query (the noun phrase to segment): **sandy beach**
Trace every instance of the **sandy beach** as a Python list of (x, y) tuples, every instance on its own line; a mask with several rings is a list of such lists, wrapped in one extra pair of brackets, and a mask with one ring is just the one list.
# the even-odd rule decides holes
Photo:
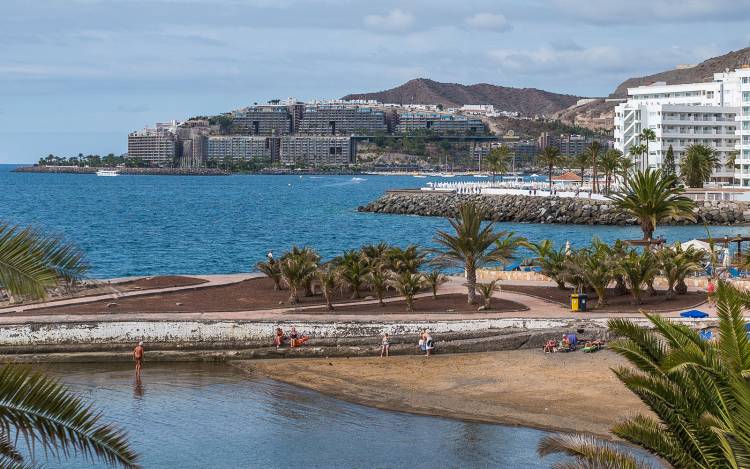
[(386, 359), (374, 358), (297, 359), (242, 361), (233, 363), (250, 373), (261, 373), (271, 378), (305, 387), (349, 401), (379, 408), (478, 421), (526, 426), (545, 429), (581, 431), (609, 437), (609, 429), (616, 422), (638, 411), (646, 411), (642, 403), (615, 378), (610, 368), (625, 364), (623, 359), (607, 350), (589, 355), (581, 352), (545, 354), (538, 350), (445, 355), (438, 355), (428, 358), (420, 356), (399, 356)]

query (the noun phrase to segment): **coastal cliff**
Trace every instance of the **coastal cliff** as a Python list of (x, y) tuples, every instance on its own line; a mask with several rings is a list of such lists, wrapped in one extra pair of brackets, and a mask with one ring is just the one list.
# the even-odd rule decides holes
[[(364, 206), (358, 207), (358, 211), (380, 213), (446, 217), (454, 217), (460, 203), (471, 201), (476, 202), (485, 208), (488, 220), (518, 222), (562, 224), (636, 225), (635, 219), (615, 210), (611, 202), (585, 199), (512, 195), (465, 195), (419, 191), (389, 191), (378, 199)], [(662, 224), (684, 225), (693, 224), (726, 225), (750, 223), (750, 202), (714, 201), (710, 202), (698, 202), (694, 212), (694, 221), (680, 216), (665, 220)]]

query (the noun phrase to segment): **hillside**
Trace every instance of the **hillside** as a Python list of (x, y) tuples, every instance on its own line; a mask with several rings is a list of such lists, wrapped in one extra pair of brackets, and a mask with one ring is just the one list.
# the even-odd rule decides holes
[(627, 88), (630, 87), (640, 86), (662, 81), (668, 84), (678, 84), (698, 82), (709, 82), (713, 80), (713, 74), (717, 72), (721, 72), (726, 69), (733, 70), (741, 67), (750, 63), (750, 47), (734, 51), (726, 54), (708, 59), (690, 68), (682, 69), (676, 69), (640, 77), (629, 78), (619, 85), (610, 96), (614, 98), (623, 98), (627, 96)]
[(386, 103), (411, 104), (441, 104), (445, 107), (459, 107), (465, 104), (493, 104), (498, 110), (518, 112), (525, 116), (546, 115), (560, 111), (574, 105), (581, 97), (554, 93), (532, 88), (512, 88), (482, 83), (471, 85), (465, 85), (453, 83), (442, 83), (423, 78), (417, 78), (397, 87), (385, 91), (353, 94), (349, 94), (341, 99), (373, 99)]

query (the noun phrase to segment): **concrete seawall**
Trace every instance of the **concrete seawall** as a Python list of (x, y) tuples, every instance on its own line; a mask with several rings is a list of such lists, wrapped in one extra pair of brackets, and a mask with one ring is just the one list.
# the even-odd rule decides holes
[[(458, 207), (462, 202), (473, 201), (485, 207), (488, 219), (498, 221), (565, 224), (636, 225), (636, 220), (616, 210), (610, 201), (555, 197), (541, 197), (517, 195), (467, 195), (451, 193), (423, 191), (389, 191), (378, 199), (364, 206), (359, 206), (358, 211), (380, 213), (446, 217), (454, 217)], [(710, 202), (698, 202), (693, 214), (694, 221), (684, 217), (671, 218), (661, 223), (679, 225), (696, 224), (725, 225), (750, 223), (750, 202), (714, 201)]]
[[(381, 333), (391, 333), (393, 354), (416, 354), (417, 334), (426, 327), (433, 333), (439, 350), (446, 353), (477, 352), (541, 347), (545, 341), (566, 332), (578, 332), (581, 337), (608, 338), (605, 318), (580, 319), (540, 319), (516, 318), (437, 320), (405, 322), (374, 321), (362, 322), (295, 322), (299, 332), (312, 338), (310, 342), (301, 348), (277, 350), (270, 346), (273, 330), (278, 324), (287, 331), (292, 322), (280, 323), (257, 321), (116, 321), (66, 322), (8, 325), (0, 328), (0, 361), (32, 362), (79, 361), (129, 361), (134, 343), (140, 340), (146, 341), (149, 361), (205, 361), (259, 358), (342, 356), (366, 356), (376, 354), (379, 350)], [(701, 329), (715, 326), (716, 320), (681, 320)], [(634, 321), (646, 325), (644, 318), (635, 317)]]

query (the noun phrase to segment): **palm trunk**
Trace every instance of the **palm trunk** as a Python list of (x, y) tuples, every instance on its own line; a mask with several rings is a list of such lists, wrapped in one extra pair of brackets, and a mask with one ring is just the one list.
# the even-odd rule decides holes
[(654, 281), (653, 279), (652, 279), (647, 282), (647, 290), (649, 295), (651, 296), (655, 296), (657, 293), (653, 285)]
[(552, 177), (553, 167), (551, 164), (548, 169), (549, 181), (549, 188), (550, 196), (552, 193)]
[(606, 286), (605, 288), (599, 288), (595, 289), (596, 292), (598, 297), (597, 308), (602, 308), (607, 306), (606, 290)]
[(665, 298), (668, 300), (672, 300), (675, 298), (676, 294), (674, 289), (674, 285), (670, 285), (666, 292)]
[(631, 293), (633, 297), (633, 299), (631, 303), (634, 305), (638, 305), (642, 304), (641, 295), (641, 294), (640, 290), (636, 288), (631, 288)]
[(407, 312), (413, 312), (413, 296), (409, 295), (407, 295), (405, 299), (406, 299)]
[(298, 303), (299, 301), (297, 289), (297, 285), (291, 285), (291, 283), (289, 289), (290, 287), (289, 303), (293, 305)]
[(688, 289), (688, 288), (684, 280), (684, 278), (680, 278), (677, 282), (675, 289), (675, 293), (679, 295), (683, 295), (687, 293)]
[(615, 290), (616, 294), (621, 296), (627, 294), (627, 288), (625, 285), (624, 279), (623, 279), (622, 275), (616, 273), (615, 278)]
[(467, 269), (467, 300), (468, 304), (476, 304), (476, 269)]

